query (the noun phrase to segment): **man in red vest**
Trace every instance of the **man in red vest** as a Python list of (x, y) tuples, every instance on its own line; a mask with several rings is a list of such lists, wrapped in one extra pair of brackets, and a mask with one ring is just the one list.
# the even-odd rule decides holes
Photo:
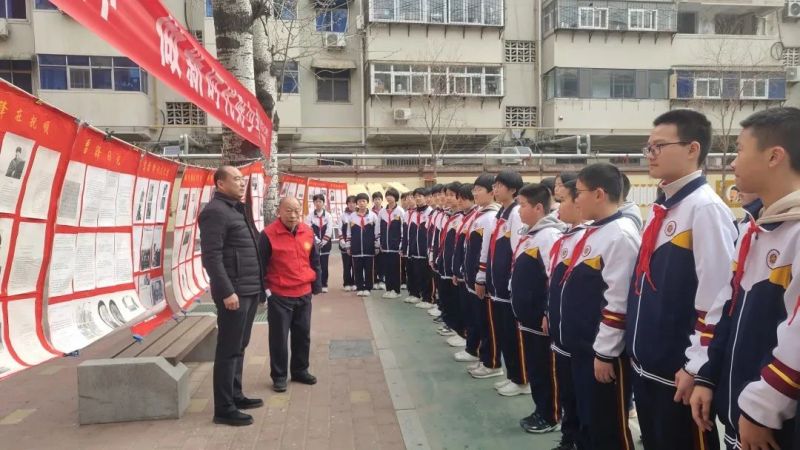
[[(312, 294), (318, 294), (322, 292), (319, 250), (315, 244), (313, 230), (301, 220), (302, 207), (296, 198), (285, 197), (281, 200), (278, 209), (278, 219), (264, 229), (259, 244), (259, 253), (262, 259), (262, 267), (266, 268), (265, 283), (271, 294), (268, 299), (269, 343), (271, 374), (274, 392), (286, 392), (289, 365), (292, 381), (310, 385), (316, 384), (316, 378), (308, 372), (310, 343), (311, 303)], [(288, 365), (288, 339), (291, 330), (291, 361)]]

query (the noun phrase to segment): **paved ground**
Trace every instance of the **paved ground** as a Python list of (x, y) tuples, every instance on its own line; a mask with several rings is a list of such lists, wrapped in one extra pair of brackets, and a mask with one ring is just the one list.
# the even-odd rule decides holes
[[(104, 356), (114, 343), (129, 338), (125, 333), (103, 339), (74, 358), (57, 359), (0, 382), (0, 449), (15, 449), (320, 449), (517, 449), (550, 450), (559, 435), (532, 436), (523, 432), (516, 423), (532, 409), (531, 397), (502, 398), (492, 388), (493, 380), (474, 380), (466, 374), (464, 364), (452, 360), (453, 350), (434, 332), (435, 327), (426, 313), (396, 300), (380, 299), (381, 290), (365, 301), (341, 290), (339, 256), (331, 255), (331, 292), (314, 299), (311, 368), (320, 381), (314, 386), (291, 384), (287, 394), (272, 393), (268, 379), (267, 325), (257, 324), (246, 356), (245, 391), (249, 396), (265, 398), (266, 407), (255, 410), (255, 425), (241, 428), (212, 425), (211, 363), (192, 366), (192, 402), (183, 419), (106, 425), (77, 426), (76, 366), (83, 360)], [(352, 357), (363, 349), (372, 354)]]

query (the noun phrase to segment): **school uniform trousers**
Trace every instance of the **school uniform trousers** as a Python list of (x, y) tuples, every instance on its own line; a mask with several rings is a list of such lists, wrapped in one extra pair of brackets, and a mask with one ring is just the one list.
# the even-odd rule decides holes
[(382, 264), (384, 272), (384, 281), (386, 285), (386, 290), (389, 291), (400, 292), (402, 275), (401, 270), (401, 256), (399, 252), (388, 250), (389, 251), (384, 251), (378, 256), (382, 257)]
[(559, 422), (561, 418), (561, 413), (558, 401), (558, 383), (555, 364), (555, 354), (551, 349), (551, 341), (549, 336), (536, 332), (520, 329), (524, 346), (524, 369), (531, 384), (532, 398), (537, 412), (547, 421), (554, 424)]
[(374, 256), (352, 256), (353, 264), (353, 268), (355, 283), (358, 291), (371, 291), (374, 286)]

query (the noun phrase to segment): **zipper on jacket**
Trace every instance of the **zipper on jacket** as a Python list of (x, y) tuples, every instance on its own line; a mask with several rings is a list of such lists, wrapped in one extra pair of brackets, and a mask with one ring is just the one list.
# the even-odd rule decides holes
[(642, 287), (639, 294), (638, 301), (636, 318), (634, 328), (633, 343), (633, 347), (632, 352), (635, 360), (640, 361), (637, 353), (637, 343), (638, 329), (639, 319), (641, 315), (641, 301), (645, 286), (645, 280), (646, 274), (643, 274), (640, 282)]
[(747, 302), (748, 292), (744, 292), (743, 298), (741, 307), (735, 330), (734, 341), (732, 346), (731, 353), (727, 397), (728, 395), (728, 419), (730, 424), (736, 426), (736, 423), (732, 419), (732, 391), (733, 381), (732, 377), (735, 360), (736, 347), (739, 335), (739, 331), (744, 310)]

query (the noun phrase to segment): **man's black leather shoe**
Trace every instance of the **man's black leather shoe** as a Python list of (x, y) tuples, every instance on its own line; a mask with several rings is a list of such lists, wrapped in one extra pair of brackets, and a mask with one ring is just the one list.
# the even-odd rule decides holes
[(292, 374), (292, 381), (308, 385), (313, 385), (317, 383), (317, 378), (307, 372), (296, 374)]
[(236, 410), (231, 412), (219, 414), (215, 414), (213, 421), (216, 424), (220, 424), (234, 426), (245, 426), (253, 424), (253, 418), (249, 415)]
[(276, 392), (285, 392), (287, 389), (287, 381), (284, 379), (280, 379), (276, 380), (273, 380), (273, 390)]
[(262, 399), (251, 399), (245, 397), (241, 399), (235, 400), (235, 405), (239, 410), (252, 409), (261, 407), (265, 404)]

